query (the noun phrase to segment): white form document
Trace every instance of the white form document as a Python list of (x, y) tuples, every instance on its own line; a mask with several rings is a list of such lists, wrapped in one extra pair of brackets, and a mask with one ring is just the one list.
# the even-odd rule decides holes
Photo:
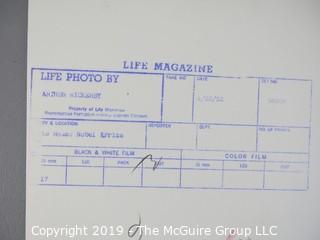
[(176, 1), (56, 0), (29, 0), (27, 106), (27, 185), (26, 240), (47, 239), (197, 239), (246, 240), (277, 239), (282, 240), (319, 239), (320, 206), (319, 116), (320, 50), (320, 4), (316, 1)]

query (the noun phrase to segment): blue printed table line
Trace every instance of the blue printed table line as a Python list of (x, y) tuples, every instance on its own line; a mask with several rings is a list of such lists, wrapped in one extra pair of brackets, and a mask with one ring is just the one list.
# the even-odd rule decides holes
[[(105, 148), (159, 150), (163, 151), (176, 150), (180, 152), (180, 157), (167, 159), (179, 160), (180, 168), (162, 168), (169, 170), (179, 170), (179, 186), (183, 189), (183, 170), (214, 170), (221, 171), (218, 169), (183, 168), (184, 161), (222, 161), (222, 176), (217, 176), (221, 181), (221, 187), (227, 189), (235, 189), (223, 186), (225, 182), (231, 181), (228, 177), (224, 178), (224, 172), (232, 171), (239, 172), (263, 172), (262, 181), (262, 189), (279, 189), (275, 187), (269, 187), (265, 179), (271, 176), (265, 176), (274, 172), (285, 173), (300, 173), (305, 174), (306, 184), (299, 185), (298, 189), (309, 189), (309, 178), (308, 173), (310, 157), (312, 80), (307, 79), (264, 77), (240, 77), (182, 74), (176, 74), (117, 71), (82, 70), (68, 69), (33, 68), (31, 72), (30, 101), (30, 119), (50, 122), (59, 121), (73, 121), (83, 125), (90, 122), (97, 124), (97, 128), (108, 127), (112, 129), (114, 125), (106, 124), (132, 124), (129, 126), (139, 129), (140, 124), (143, 128), (140, 146), (107, 145), (95, 146), (89, 145), (85, 146), (59, 145), (53, 143), (40, 145), (44, 147), (92, 148)], [(36, 86), (32, 83), (34, 77), (40, 71), (48, 71), (123, 74), (159, 76), (158, 90), (159, 102), (153, 101), (159, 108), (158, 119), (137, 120), (133, 118), (129, 120), (112, 118), (113, 119), (97, 118), (76, 118), (72, 117), (66, 118), (42, 116), (32, 116), (32, 89)], [(304, 156), (303, 160), (296, 161), (238, 160), (227, 159), (222, 160), (216, 159), (187, 158), (181, 155), (186, 151), (209, 152), (215, 151), (226, 152), (251, 152), (271, 154), (294, 154)], [(270, 111), (270, 106), (275, 106), (281, 109), (281, 105), (288, 105), (290, 113), (295, 114), (288, 102), (293, 100), (288, 96), (273, 95), (279, 91), (292, 86), (296, 89), (302, 88), (309, 91), (309, 95), (303, 96), (307, 92), (301, 92), (303, 104), (309, 104), (309, 115), (301, 119), (287, 119), (283, 116), (276, 121), (267, 117), (266, 112)], [(170, 97), (167, 93), (172, 87), (175, 80), (181, 81), (181, 85), (190, 89), (190, 113), (187, 108), (187, 121), (176, 121), (172, 120), (175, 113), (169, 111), (168, 104)], [(256, 103), (244, 108), (246, 113), (239, 115), (238, 122), (229, 116), (224, 109), (222, 113), (219, 104), (231, 109), (237, 109), (227, 103), (242, 95), (234, 91), (228, 87), (231, 81), (239, 87), (245, 86), (242, 91), (249, 91), (256, 99)], [(209, 146), (207, 139), (222, 131), (237, 131), (236, 135), (243, 134), (251, 137), (244, 148), (231, 147), (225, 148), (217, 142)], [(156, 146), (160, 143), (154, 140), (160, 138), (164, 129), (168, 129), (176, 135), (180, 131), (187, 132), (195, 138), (188, 145), (175, 147), (175, 143), (168, 147)], [(266, 169), (266, 163), (292, 164), (302, 164), (307, 165), (307, 171), (275, 171)], [(225, 162), (232, 162), (236, 162), (263, 163), (263, 170), (229, 170), (224, 166)], [(285, 144), (271, 147), (268, 138), (272, 137), (283, 138), (279, 143), (291, 137), (295, 138), (303, 136), (303, 140), (300, 145), (289, 147)], [(205, 115), (208, 110), (207, 106), (212, 106), (216, 108), (210, 111), (218, 112), (218, 122), (207, 118), (210, 114)], [(215, 80), (215, 86), (224, 94), (212, 95), (205, 92), (213, 87), (207, 82)], [(150, 171), (149, 167), (141, 167), (141, 188), (146, 184), (143, 169)], [(103, 184), (108, 176), (105, 172), (105, 159), (113, 157), (103, 157)], [(80, 167), (85, 168), (85, 166), (68, 165), (68, 159), (64, 167)], [(244, 188), (238, 185), (237, 189), (261, 189), (256, 187)], [(249, 103), (240, 98), (238, 99), (244, 103), (242, 107)], [(65, 180), (65, 185), (76, 185)], [(291, 85), (280, 86), (281, 81)], [(247, 117), (251, 114), (255, 114), (255, 119)], [(183, 128), (188, 125), (194, 127), (194, 129)], [(43, 168), (55, 166), (43, 164)], [(280, 189), (296, 189), (289, 186)], [(66, 169), (64, 178), (67, 179), (68, 173)], [(295, 82), (308, 85), (296, 85)], [(219, 117), (226, 120), (219, 122)], [(252, 131), (246, 129), (254, 129), (254, 136)], [(117, 186), (111, 183), (107, 186)], [(229, 82), (227, 85), (222, 79)], [(86, 166), (90, 168), (97, 168), (92, 166)], [(207, 189), (220, 189), (211, 187)], [(155, 116), (158, 114), (149, 112)], [(260, 175), (256, 179), (260, 181)], [(235, 93), (230, 95), (230, 91)], [(203, 119), (199, 119), (202, 115)], [(249, 123), (246, 119), (250, 119)], [(95, 184), (87, 184), (90, 186)]]

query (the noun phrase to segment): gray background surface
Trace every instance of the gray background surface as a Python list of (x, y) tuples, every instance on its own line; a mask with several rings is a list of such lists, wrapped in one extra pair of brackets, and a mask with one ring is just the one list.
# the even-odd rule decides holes
[(26, 81), (27, 37), (27, 0), (0, 0), (0, 7), (0, 82), (0, 147), (0, 240), (19, 240), (24, 239), (25, 231), (25, 143), (26, 130), (25, 126), (26, 110)]

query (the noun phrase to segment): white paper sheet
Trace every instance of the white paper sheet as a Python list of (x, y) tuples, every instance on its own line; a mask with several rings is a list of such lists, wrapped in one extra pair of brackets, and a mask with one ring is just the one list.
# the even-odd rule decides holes
[(283, 240), (318, 239), (318, 228), (320, 219), (319, 196), (319, 147), (319, 80), (320, 4), (315, 1), (156, 1), (74, 0), (29, 0), (28, 54), (27, 220), (26, 239), (260, 239), (279, 239)]

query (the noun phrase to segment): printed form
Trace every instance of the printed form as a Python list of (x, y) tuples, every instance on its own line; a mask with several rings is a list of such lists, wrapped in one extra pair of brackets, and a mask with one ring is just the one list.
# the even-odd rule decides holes
[(320, 216), (319, 197), (319, 150), (316, 145), (319, 140), (319, 45), (319, 5), (316, 1), (266, 2), (245, 1), (241, 2), (223, 1), (115, 1), (111, 0), (71, 1), (31, 0), (29, 4), (27, 109), (27, 214), (26, 239), (33, 239), (291, 239), (317, 239)]

